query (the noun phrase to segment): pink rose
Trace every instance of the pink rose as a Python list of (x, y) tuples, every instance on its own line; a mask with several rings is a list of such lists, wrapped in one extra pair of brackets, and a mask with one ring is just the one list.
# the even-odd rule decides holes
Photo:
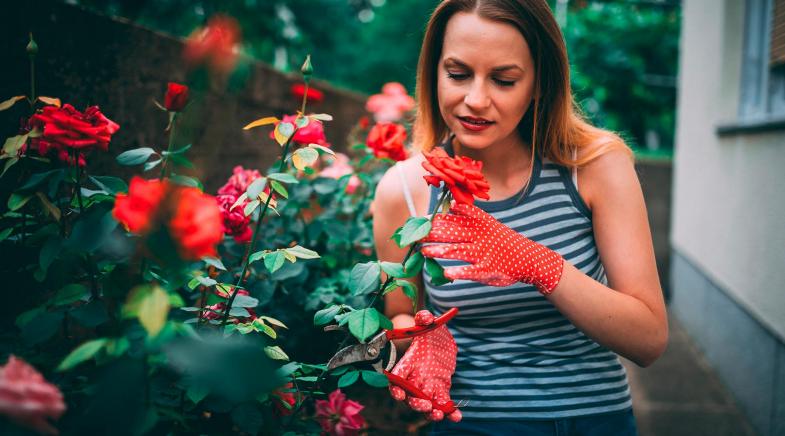
[[(335, 158), (331, 164), (320, 172), (319, 176), (327, 178), (339, 179), (345, 175), (353, 173), (353, 168), (349, 164), (349, 160), (348, 156), (342, 153), (336, 153)], [(357, 176), (353, 174), (349, 181), (345, 191), (348, 194), (353, 194), (361, 183), (360, 179)]]
[(58, 435), (58, 430), (49, 423), (48, 418), (56, 420), (63, 414), (66, 408), (62, 394), (58, 388), (45, 380), (41, 374), (23, 360), (11, 355), (6, 365), (0, 368), (0, 414), (6, 415), (13, 421), (19, 424), (33, 429), (43, 434)]
[(395, 82), (391, 82), (384, 85), (381, 94), (376, 94), (369, 97), (366, 103), (366, 109), (370, 112), (374, 114), (374, 117), (377, 122), (394, 122), (398, 121), (403, 117), (404, 113), (412, 109), (415, 103), (413, 98), (407, 94), (405, 87), (399, 83)]
[(367, 424), (359, 412), (365, 407), (354, 401), (348, 399), (339, 389), (337, 389), (329, 395), (328, 400), (317, 400), (315, 405), (316, 407), (316, 413), (315, 418), (320, 424), (324, 432), (332, 436), (349, 436), (358, 435), (360, 429)]
[[(328, 147), (332, 146), (327, 142), (322, 122), (314, 119), (310, 119), (308, 124), (303, 128), (299, 128), (294, 135), (293, 142), (305, 145), (313, 143)], [(284, 115), (281, 121), (295, 125), (296, 115)], [(272, 130), (269, 135), (270, 139), (274, 139), (274, 133)]]

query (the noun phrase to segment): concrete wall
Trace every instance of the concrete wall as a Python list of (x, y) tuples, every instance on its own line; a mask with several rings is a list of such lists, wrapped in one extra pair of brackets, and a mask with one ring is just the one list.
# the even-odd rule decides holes
[(736, 121), (739, 102), (744, 13), (744, 2), (737, 0), (685, 0), (683, 12), (676, 145), (673, 188), (672, 235), (673, 260), (672, 277), (673, 297), (671, 308), (685, 325), (762, 434), (785, 434), (783, 402), (785, 365), (783, 357), (785, 331), (785, 226), (785, 130), (762, 133), (740, 133), (718, 136), (716, 127)]
[[(163, 131), (166, 126), (166, 115), (155, 108), (152, 99), (162, 102), (168, 80), (185, 83), (187, 71), (181, 60), (182, 41), (120, 20), (98, 15), (80, 8), (49, 0), (35, 0), (24, 2), (5, 2), (0, 17), (0, 100), (16, 95), (29, 94), (29, 63), (24, 50), (29, 32), (33, 31), (40, 50), (37, 60), (37, 94), (58, 97), (80, 109), (89, 104), (98, 104), (106, 115), (122, 126), (110, 144), (111, 155), (91, 158), (90, 170), (99, 173), (118, 170), (110, 160), (122, 151), (142, 146), (151, 146), (159, 149), (167, 144)], [(220, 83), (213, 83), (187, 121), (194, 140), (189, 154), (206, 184), (206, 189), (211, 192), (224, 181), (235, 164), (266, 170), (280, 152), (278, 145), (266, 137), (266, 128), (243, 132), (242, 126), (260, 117), (295, 112), (300, 106), (290, 94), (289, 88), (300, 76), (283, 74), (260, 62), (251, 62), (247, 78), (237, 89), (229, 90)], [(336, 121), (327, 123), (326, 130), (329, 142), (342, 147), (350, 128), (364, 112), (364, 96), (335, 88), (318, 80), (319, 65), (315, 65), (315, 86), (325, 92), (324, 102), (311, 106), (311, 111), (331, 113)], [(26, 107), (21, 104), (12, 110), (0, 113), (0, 133), (6, 137), (14, 134), (18, 118), (29, 114)]]

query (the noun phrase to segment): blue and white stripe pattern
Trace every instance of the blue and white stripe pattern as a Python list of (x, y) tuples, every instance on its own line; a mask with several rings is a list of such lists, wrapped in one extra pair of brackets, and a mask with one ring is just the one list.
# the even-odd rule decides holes
[[(468, 400), (468, 405), (462, 408), (463, 418), (503, 420), (563, 418), (625, 410), (632, 407), (626, 373), (617, 355), (584, 335), (532, 286), (520, 283), (507, 287), (493, 287), (461, 279), (435, 288), (424, 275), (430, 309), (437, 315), (457, 306), (461, 312), (447, 325), (458, 345), (457, 365), (451, 392), (453, 400)], [(521, 234), (560, 253), (566, 260), (597, 281), (608, 284), (594, 239), (590, 212), (579, 196), (566, 168), (536, 158), (532, 179), (526, 191), (501, 201), (477, 201), (476, 205)], [(429, 211), (434, 209), (439, 190), (432, 187)], [(438, 259), (442, 266), (464, 265), (463, 261)]]

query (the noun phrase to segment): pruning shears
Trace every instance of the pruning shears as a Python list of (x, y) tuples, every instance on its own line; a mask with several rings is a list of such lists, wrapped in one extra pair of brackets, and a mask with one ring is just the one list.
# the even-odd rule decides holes
[[(411, 338), (425, 334), (443, 325), (454, 317), (458, 312), (458, 308), (453, 308), (433, 320), (432, 324), (425, 326), (418, 326), (389, 330), (384, 330), (373, 337), (366, 343), (348, 346), (340, 350), (328, 361), (327, 366), (328, 371), (346, 365), (364, 362), (371, 362), (371, 366), (378, 372), (386, 375), (391, 383), (400, 387), (410, 396), (430, 400), (426, 394), (412, 383), (405, 379), (390, 372), (397, 360), (397, 354), (395, 344), (390, 344), (389, 359), (385, 367), (383, 366), (382, 351), (393, 340)], [(433, 407), (442, 411), (446, 415), (451, 414), (458, 407), (452, 400), (441, 404), (433, 400)]]

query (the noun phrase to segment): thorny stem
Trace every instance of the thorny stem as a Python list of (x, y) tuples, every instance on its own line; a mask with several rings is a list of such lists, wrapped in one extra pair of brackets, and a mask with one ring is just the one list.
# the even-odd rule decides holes
[[(79, 209), (79, 216), (82, 217), (84, 212), (83, 202), (81, 192), (81, 179), (82, 175), (81, 168), (78, 161), (78, 152), (74, 151), (72, 155), (76, 169), (75, 186)], [(97, 272), (91, 254), (86, 253), (86, 263), (91, 286), (91, 295), (93, 299), (98, 298), (99, 294), (98, 285), (96, 278)]]
[[(243, 283), (245, 274), (249, 265), (250, 254), (252, 253), (265, 215), (273, 198), (273, 191), (271, 189), (260, 213), (253, 232), (251, 241), (246, 250), (244, 257), (242, 270), (238, 279), (226, 304), (221, 324), (223, 328), (228, 320), (230, 310), (238, 292), (239, 288)], [(283, 152), (279, 161), (278, 172), (283, 171), (289, 146), (297, 131), (296, 126), (294, 131), (288, 139), (284, 146)]]
[(164, 178), (166, 173), (165, 172), (169, 159), (173, 144), (175, 129), (175, 124), (177, 117), (177, 112), (171, 112), (171, 116), (169, 130), (168, 144), (167, 149), (167, 153), (162, 157), (163, 161), (161, 165), (160, 179)]

